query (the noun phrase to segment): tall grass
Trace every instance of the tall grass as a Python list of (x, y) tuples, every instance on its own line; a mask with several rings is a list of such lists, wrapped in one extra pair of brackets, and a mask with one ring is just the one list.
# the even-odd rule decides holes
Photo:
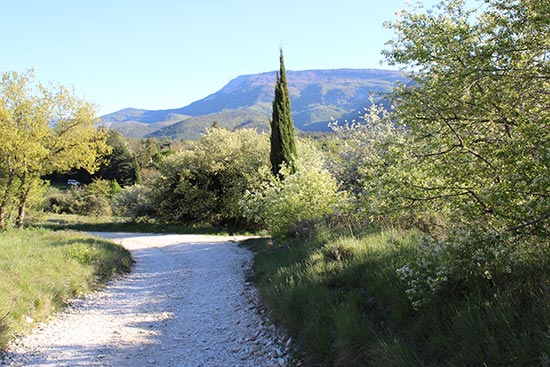
[(550, 260), (539, 257), (525, 260), (525, 269), (510, 275), (507, 281), (474, 283), (460, 289), (455, 285), (423, 309), (415, 310), (407, 296), (407, 284), (398, 276), (396, 269), (421, 259), (423, 255), (416, 232), (388, 231), (367, 234), (356, 238), (321, 232), (308, 241), (291, 241), (283, 245), (260, 239), (248, 241), (247, 245), (255, 251), (255, 278), (265, 302), (272, 308), (274, 315), (302, 345), (312, 366), (318, 366), (519, 366), (550, 365)]
[(54, 312), (60, 309), (68, 299), (88, 292), (117, 273), (129, 271), (132, 262), (129, 252), (114, 243), (79, 233), (62, 231), (54, 232), (46, 230), (22, 230), (0, 233), (0, 345), (2, 346), (15, 335), (29, 328), (37, 321), (46, 319)]

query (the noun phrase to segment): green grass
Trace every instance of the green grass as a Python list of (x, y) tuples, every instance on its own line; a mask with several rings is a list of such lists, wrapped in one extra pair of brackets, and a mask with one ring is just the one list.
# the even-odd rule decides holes
[(550, 258), (539, 255), (526, 260), (505, 279), (470, 284), (461, 288), (455, 284), (429, 305), (417, 311), (412, 306), (405, 292), (407, 285), (397, 276), (396, 269), (422, 258), (417, 235), (412, 232), (389, 231), (369, 234), (356, 238), (344, 237), (323, 231), (308, 241), (292, 241), (282, 245), (263, 239), (249, 240), (244, 244), (256, 252), (254, 278), (267, 305), (272, 308), (273, 314), (301, 344), (310, 364), (317, 366), (550, 366)]
[(123, 218), (111, 217), (97, 217), (67, 214), (55, 214), (49, 213), (34, 225), (38, 227), (55, 230), (64, 230), (91, 231), (152, 233), (192, 234), (206, 234), (217, 235), (240, 234), (246, 235), (249, 232), (238, 232), (236, 233), (225, 227), (216, 227), (204, 225), (171, 224), (167, 224), (152, 222), (137, 222), (128, 221)]
[(4, 346), (6, 342), (14, 336), (29, 329), (35, 322), (47, 319), (51, 314), (57, 311), (70, 299), (88, 292), (119, 273), (129, 271), (132, 261), (128, 251), (111, 242), (80, 233), (61, 231), (54, 232), (43, 230), (17, 230), (0, 233), (0, 346)]

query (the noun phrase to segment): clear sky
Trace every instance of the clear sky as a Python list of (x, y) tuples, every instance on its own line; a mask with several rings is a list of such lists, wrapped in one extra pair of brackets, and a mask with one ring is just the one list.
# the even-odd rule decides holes
[[(76, 88), (77, 94), (98, 105), (100, 115), (128, 107), (151, 109), (164, 109), (181, 107), (215, 92), (236, 76), (274, 70), (278, 68), (279, 45), (284, 51), (287, 70), (343, 68), (383, 68), (380, 52), (393, 33), (383, 28), (382, 23), (395, 18), (395, 12), (405, 7), (405, 0), (280, 0), (267, 2), (259, 0), (18, 0), (0, 0), (2, 16), (0, 22), (0, 71), (35, 69), (37, 80), (42, 82), (53, 81)], [(425, 0), (425, 5), (434, 4), (435, 0)]]

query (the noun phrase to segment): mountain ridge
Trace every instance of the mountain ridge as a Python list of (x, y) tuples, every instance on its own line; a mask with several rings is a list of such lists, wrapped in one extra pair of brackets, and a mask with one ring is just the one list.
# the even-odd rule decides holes
[[(160, 110), (147, 110), (136, 108), (127, 108), (100, 117), (103, 124), (130, 137), (162, 137), (192, 139), (198, 138), (214, 121), (221, 127), (232, 129), (250, 127), (259, 130), (268, 130), (276, 75), (276, 71), (254, 74), (241, 75), (234, 78), (218, 91), (180, 108)], [(343, 117), (360, 113), (369, 103), (369, 96), (374, 94), (376, 102), (383, 100), (384, 94), (390, 92), (397, 83), (408, 82), (407, 78), (399, 71), (379, 69), (342, 69), (307, 70), (297, 71), (287, 70), (287, 77), (292, 110), (296, 129), (304, 131), (326, 131), (328, 123), (333, 119), (339, 120)]]

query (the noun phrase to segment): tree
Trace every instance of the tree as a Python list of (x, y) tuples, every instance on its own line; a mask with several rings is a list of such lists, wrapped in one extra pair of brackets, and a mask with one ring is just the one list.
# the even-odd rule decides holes
[(3, 72), (0, 90), (0, 229), (6, 228), (6, 220), (12, 210), (17, 210), (15, 223), (17, 227), (23, 227), (27, 203), (35, 190), (40, 187), (41, 177), (54, 172), (63, 172), (75, 168), (84, 168), (90, 171), (96, 170), (99, 165), (99, 158), (109, 150), (105, 143), (106, 133), (95, 128), (95, 109), (93, 105), (77, 97), (63, 86), (57, 85), (48, 87), (34, 83), (34, 76), (32, 71), (21, 74), (14, 72)]
[(282, 49), (280, 51), (280, 70), (277, 75), (273, 105), (273, 110), (271, 124), (271, 145), (270, 156), (272, 171), (273, 175), (281, 177), (279, 172), (283, 165), (287, 165), (290, 169), (290, 173), (294, 173), (296, 169), (296, 156), (297, 158), (294, 126), (291, 113), (290, 101), (288, 89)]
[(111, 148), (111, 154), (106, 158), (106, 162), (101, 166), (95, 176), (109, 180), (114, 180), (123, 187), (130, 186), (140, 181), (140, 168), (136, 157), (131, 150), (127, 139), (121, 134), (115, 131), (110, 131), (106, 142)]
[(399, 88), (395, 95), (395, 117), (409, 128), (411, 140), (408, 144), (409, 155), (414, 159), (417, 179), (403, 182), (410, 192), (401, 198), (413, 205), (444, 203), (456, 221), (472, 224), (501, 233), (508, 232), (547, 231), (550, 214), (550, 100), (550, 24), (549, 20), (550, 7), (548, 1), (526, 0), (487, 0), (478, 9), (468, 10), (462, 0), (447, 0), (428, 12), (403, 11), (395, 22), (386, 24), (397, 33), (385, 54), (389, 64), (398, 65), (415, 81), (413, 86)]

